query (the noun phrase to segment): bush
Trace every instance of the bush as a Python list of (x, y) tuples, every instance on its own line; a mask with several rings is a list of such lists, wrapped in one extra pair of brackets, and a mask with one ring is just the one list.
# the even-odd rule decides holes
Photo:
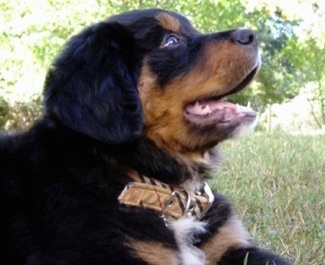
[(7, 119), (7, 118), (9, 111), (9, 107), (7, 102), (4, 98), (0, 97), (0, 129), (3, 129), (5, 126)]
[(42, 110), (41, 97), (39, 96), (35, 96), (28, 102), (19, 101), (12, 104), (12, 105), (0, 97), (0, 129), (12, 130), (21, 131), (26, 129), (31, 126), (31, 125), (41, 114)]

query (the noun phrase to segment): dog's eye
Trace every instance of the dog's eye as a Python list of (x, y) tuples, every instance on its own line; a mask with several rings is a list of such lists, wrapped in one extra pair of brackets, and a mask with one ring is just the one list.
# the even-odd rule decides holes
[(163, 45), (165, 47), (173, 45), (178, 44), (179, 40), (175, 35), (169, 35), (166, 39)]

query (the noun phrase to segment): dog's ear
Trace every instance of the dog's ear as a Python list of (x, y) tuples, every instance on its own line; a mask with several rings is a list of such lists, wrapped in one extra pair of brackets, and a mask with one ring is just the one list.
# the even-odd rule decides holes
[(143, 123), (142, 110), (137, 88), (137, 81), (141, 58), (137, 54), (136, 41), (126, 27), (120, 24), (111, 22), (103, 22), (90, 27), (74, 37), (68, 42), (62, 53), (55, 61), (47, 76), (45, 84), (45, 110), (50, 115), (55, 115), (59, 121), (74, 130), (106, 143), (115, 144), (123, 143), (136, 138), (141, 134)]

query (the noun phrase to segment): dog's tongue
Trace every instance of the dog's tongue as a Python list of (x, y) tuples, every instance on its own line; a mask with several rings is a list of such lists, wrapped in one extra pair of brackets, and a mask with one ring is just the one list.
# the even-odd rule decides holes
[(207, 100), (201, 100), (197, 101), (193, 104), (188, 105), (186, 108), (186, 112), (192, 115), (199, 116), (208, 116), (219, 111), (222, 111), (234, 115), (247, 112), (253, 112), (249, 103), (246, 107), (240, 105), (231, 103), (229, 102), (213, 100), (214, 99), (211, 99)]

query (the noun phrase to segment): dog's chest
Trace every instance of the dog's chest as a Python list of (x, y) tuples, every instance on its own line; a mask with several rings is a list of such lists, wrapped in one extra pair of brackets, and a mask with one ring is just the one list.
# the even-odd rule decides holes
[(178, 247), (178, 264), (185, 265), (203, 265), (205, 260), (205, 256), (204, 252), (194, 245), (199, 242), (198, 241), (199, 236), (207, 230), (205, 228), (206, 224), (205, 222), (196, 220), (194, 217), (189, 217), (185, 216), (177, 220), (169, 221), (168, 228), (173, 231)]

